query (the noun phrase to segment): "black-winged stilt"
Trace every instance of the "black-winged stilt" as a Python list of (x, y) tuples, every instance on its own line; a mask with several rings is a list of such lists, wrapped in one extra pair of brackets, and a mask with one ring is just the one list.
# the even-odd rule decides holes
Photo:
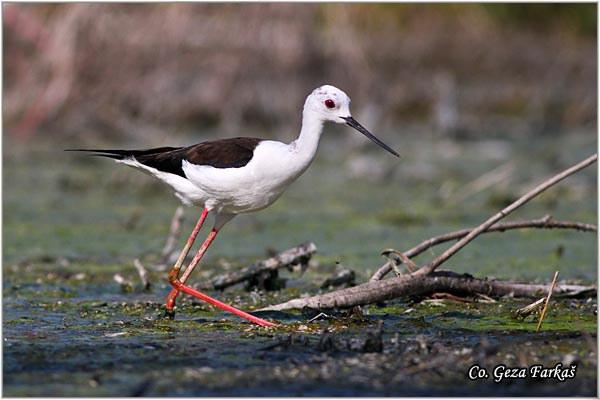
[[(328, 85), (324, 85), (314, 90), (307, 98), (304, 105), (301, 131), (298, 139), (288, 144), (275, 141), (244, 137), (205, 142), (187, 147), (166, 147), (142, 150), (75, 150), (93, 152), (99, 156), (109, 157), (154, 176), (173, 188), (177, 197), (185, 204), (203, 207), (203, 212), (167, 279), (173, 287), (166, 300), (166, 315), (173, 317), (176, 299), (180, 291), (201, 299), (263, 326), (273, 326), (277, 324), (251, 315), (203, 294), (184, 284), (189, 276), (223, 226), (238, 214), (260, 210), (270, 205), (308, 168), (315, 156), (325, 122), (344, 123), (354, 128), (392, 154), (399, 157), (398, 153), (377, 138), (355, 120), (349, 110), (350, 98), (338, 88)], [(209, 212), (215, 215), (214, 225), (207, 238), (187, 268), (180, 277), (180, 270)]]

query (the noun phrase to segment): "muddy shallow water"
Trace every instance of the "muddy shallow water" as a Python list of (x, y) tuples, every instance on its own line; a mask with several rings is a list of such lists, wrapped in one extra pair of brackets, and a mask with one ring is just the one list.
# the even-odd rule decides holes
[[(109, 162), (72, 155), (56, 159), (54, 152), (63, 150), (43, 143), (28, 150), (15, 148), (4, 161), (3, 291), (3, 363), (5, 396), (272, 396), (537, 395), (541, 396), (596, 395), (597, 298), (553, 299), (540, 333), (535, 333), (536, 319), (515, 320), (511, 313), (534, 299), (509, 299), (470, 303), (405, 299), (364, 307), (360, 311), (324, 310), (327, 315), (311, 322), (310, 310), (258, 314), (282, 322), (283, 327), (260, 328), (185, 296), (179, 299), (175, 321), (161, 318), (167, 292), (166, 269), (156, 267), (177, 202), (169, 192), (143, 175)], [(402, 160), (397, 165), (366, 151), (367, 160), (384, 172), (380, 176), (361, 169), (358, 160), (330, 158), (326, 141), (315, 165), (269, 210), (235, 219), (222, 231), (190, 282), (200, 282), (226, 270), (240, 268), (310, 239), (319, 249), (307, 271), (282, 271), (287, 287), (277, 292), (245, 291), (241, 285), (211, 295), (249, 311), (307, 294), (318, 294), (320, 283), (341, 267), (355, 270), (357, 283), (364, 282), (384, 261), (379, 254), (385, 248), (407, 249), (432, 236), (478, 224), (527, 189), (585, 157), (596, 148), (594, 135), (572, 135), (533, 145), (516, 139), (500, 144), (504, 152), (481, 152), (496, 143), (469, 142), (454, 144), (458, 158), (448, 157), (448, 145), (424, 138), (406, 138)], [(481, 236), (443, 267), (484, 277), (548, 283), (557, 269), (562, 281), (597, 284), (596, 235), (582, 232), (526, 230)], [(597, 222), (595, 165), (541, 196), (507, 219), (534, 219), (550, 213), (555, 219)], [(462, 190), (482, 174), (511, 161), (513, 172), (495, 186), (466, 193)], [(153, 288), (144, 292), (131, 261), (137, 257), (148, 267)], [(573, 378), (550, 377), (549, 370), (560, 363), (566, 376), (571, 365), (577, 365)], [(183, 236), (192, 228), (198, 210), (186, 209)], [(117, 272), (134, 282), (134, 288), (123, 288), (112, 279)], [(442, 245), (414, 260), (421, 264), (444, 249)], [(533, 365), (543, 365), (548, 376), (533, 378)], [(499, 382), (500, 365), (517, 368)]]
[[(460, 303), (422, 304), (393, 303), (385, 308), (368, 307), (369, 315), (358, 317), (346, 316), (309, 322), (299, 314), (265, 313), (259, 315), (285, 323), (283, 327), (261, 328), (223, 314), (217, 315), (203, 304), (185, 300), (175, 321), (160, 318), (163, 304), (151, 300), (148, 294), (128, 294), (111, 301), (86, 302), (76, 299), (60, 302), (7, 302), (4, 333), (5, 396), (106, 396), (162, 395), (215, 396), (366, 395), (370, 396), (441, 395), (594, 395), (596, 388), (596, 304), (585, 300), (572, 300), (555, 303), (541, 333), (534, 333), (536, 321), (518, 322), (511, 318), (509, 310), (522, 302), (501, 301), (497, 303), (468, 305)], [(560, 363), (564, 366), (577, 365), (575, 379), (507, 379), (497, 382), (493, 370), (501, 365), (528, 369), (537, 364), (551, 369)], [(489, 377), (471, 381), (467, 376), (474, 365), (486, 369)]]

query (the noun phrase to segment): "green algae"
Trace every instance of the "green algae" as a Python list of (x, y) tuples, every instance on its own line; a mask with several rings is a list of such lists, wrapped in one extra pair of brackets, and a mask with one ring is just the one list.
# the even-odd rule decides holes
[[(298, 319), (298, 313), (279, 313), (283, 323), (280, 327), (262, 328), (222, 314), (206, 316), (192, 304), (183, 304), (175, 320), (160, 318), (160, 304), (141, 301), (96, 303), (84, 302), (49, 312), (47, 305), (24, 305), (34, 317), (7, 318), (4, 328), (5, 348), (5, 394), (10, 396), (43, 395), (52, 389), (65, 396), (133, 395), (137, 393), (148, 395), (242, 395), (255, 394), (288, 395), (310, 392), (314, 382), (320, 382), (322, 395), (358, 393), (376, 395), (428, 394), (442, 393), (444, 387), (453, 387), (457, 380), (473, 390), (491, 393), (515, 394), (517, 389), (483, 381), (478, 384), (464, 380), (464, 375), (471, 365), (521, 364), (517, 357), (525, 357), (525, 363), (556, 363), (568, 356), (579, 364), (578, 388), (567, 387), (556, 382), (548, 382), (546, 389), (551, 386), (559, 393), (572, 392), (590, 396), (595, 379), (595, 324), (593, 320), (594, 304), (581, 299), (574, 308), (571, 300), (564, 300), (554, 306), (541, 332), (535, 333), (535, 323), (514, 323), (505, 310), (517, 302), (491, 303), (477, 309), (463, 303), (443, 302), (444, 306), (432, 306), (426, 303), (395, 302), (384, 307), (368, 307), (362, 319), (338, 315), (312, 322)], [(381, 335), (382, 351), (373, 353), (363, 351), (370, 332), (377, 332), (378, 321), (383, 321)], [(412, 388), (404, 392), (384, 380), (408, 382)], [(561, 318), (560, 309), (577, 310), (570, 318)], [(485, 363), (477, 358), (477, 351), (486, 352)], [(344, 388), (343, 381), (354, 382)], [(370, 377), (361, 382), (358, 376)]]

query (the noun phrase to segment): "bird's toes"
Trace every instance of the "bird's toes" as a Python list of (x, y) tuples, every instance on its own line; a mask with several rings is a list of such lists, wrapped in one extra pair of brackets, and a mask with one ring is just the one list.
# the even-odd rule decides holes
[(163, 317), (165, 319), (173, 320), (175, 317), (175, 312), (172, 308), (171, 310), (167, 309), (166, 309), (164, 314)]

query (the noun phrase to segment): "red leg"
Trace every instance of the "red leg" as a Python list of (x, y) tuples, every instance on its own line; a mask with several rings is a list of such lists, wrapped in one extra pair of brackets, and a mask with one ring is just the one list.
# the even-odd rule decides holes
[[(205, 207), (195, 227), (187, 241), (175, 265), (169, 275), (169, 276), (173, 275), (177, 278), (182, 265), (190, 250), (208, 214), (208, 211)], [(173, 317), (173, 309), (179, 290), (173, 289), (170, 293), (167, 298), (166, 307), (166, 315)]]
[(209, 234), (207, 238), (197, 253), (190, 263), (187, 269), (186, 269), (181, 277), (180, 281), (183, 285), (189, 276), (200, 260), (204, 255), (210, 245), (214, 240), (218, 232), (214, 227)]
[(180, 291), (198, 298), (223, 309), (262, 326), (278, 326), (276, 324), (254, 316), (210, 297), (184, 284), (187, 279), (207, 250), (215, 238), (218, 232), (214, 227), (203, 244), (180, 279), (178, 277), (179, 270), (173, 269), (169, 275), (169, 283), (174, 287), (167, 298), (167, 312), (171, 311), (174, 305), (177, 296)]
[(186, 285), (181, 284), (181, 283), (178, 279), (171, 284), (179, 290), (187, 294), (191, 295), (207, 302), (225, 310), (235, 314), (250, 321), (262, 326), (278, 326), (278, 324), (256, 317), (252, 315), (227, 304), (215, 299), (196, 290)]

